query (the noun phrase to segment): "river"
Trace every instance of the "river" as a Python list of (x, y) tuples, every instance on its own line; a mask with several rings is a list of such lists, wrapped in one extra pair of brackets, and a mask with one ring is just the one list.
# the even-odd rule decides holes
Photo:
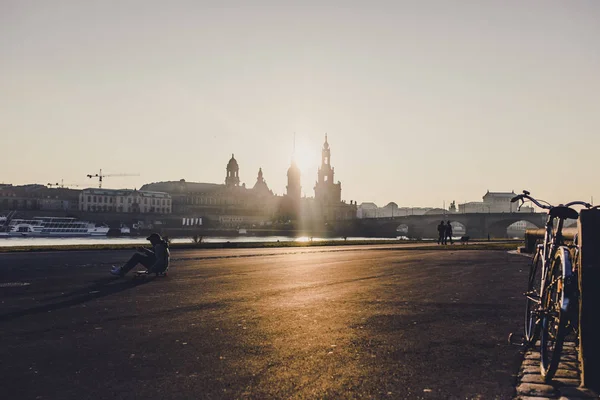
[[(114, 244), (139, 244), (146, 245), (150, 243), (143, 237), (92, 237), (76, 238), (20, 237), (0, 238), (0, 247), (52, 246), (69, 245), (91, 245)], [(345, 241), (342, 237), (323, 238), (317, 237), (310, 238), (305, 236), (301, 237), (277, 236), (268, 236), (264, 237), (256, 236), (240, 236), (236, 237), (203, 237), (202, 243), (227, 243), (278, 242), (285, 242), (294, 241), (298, 242), (319, 241)], [(346, 240), (393, 240), (393, 238), (350, 237)], [(175, 238), (171, 239), (171, 243), (192, 243), (192, 237), (186, 238)], [(404, 236), (397, 239), (406, 239)]]

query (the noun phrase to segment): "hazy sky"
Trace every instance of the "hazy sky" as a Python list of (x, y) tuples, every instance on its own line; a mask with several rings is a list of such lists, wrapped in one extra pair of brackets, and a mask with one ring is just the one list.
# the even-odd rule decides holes
[(106, 173), (140, 173), (138, 177), (106, 178), (104, 187), (137, 187), (149, 181), (180, 180), (223, 183), (228, 159), (235, 153), (243, 183), (253, 186), (260, 166), (273, 192), (283, 194), (296, 131), (297, 157), (303, 169), (303, 192), (312, 197), (324, 134), (328, 133), (337, 180), (342, 181), (342, 199), (374, 202), (381, 206), (392, 200), (403, 206), (442, 206), (444, 201), (479, 201), (486, 191), (527, 190), (552, 202), (594, 198), (600, 203), (598, 176), (600, 147), (600, 1), (529, 0), (349, 1), (171, 1), (0, 0), (0, 183), (95, 183), (84, 176), (102, 169)]

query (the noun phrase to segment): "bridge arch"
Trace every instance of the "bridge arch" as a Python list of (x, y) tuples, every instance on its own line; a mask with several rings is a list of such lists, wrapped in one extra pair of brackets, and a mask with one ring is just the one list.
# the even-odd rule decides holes
[(451, 221), (451, 225), (453, 230), (453, 236), (456, 237), (462, 236), (468, 234), (467, 227), (467, 226), (462, 223), (458, 221)]
[(513, 223), (507, 226), (506, 231), (506, 236), (509, 238), (523, 238), (527, 229), (535, 229), (543, 227), (537, 225), (532, 222), (524, 220), (520, 220)]
[(408, 234), (410, 229), (408, 225), (404, 223), (402, 223), (396, 227), (396, 231), (398, 234), (399, 235), (404, 236)]
[(505, 219), (501, 219), (493, 222), (488, 225), (488, 234), (493, 238), (523, 237), (526, 229), (533, 229), (542, 227), (543, 225), (531, 221), (527, 219), (522, 219), (515, 221), (516, 218), (509, 218)]

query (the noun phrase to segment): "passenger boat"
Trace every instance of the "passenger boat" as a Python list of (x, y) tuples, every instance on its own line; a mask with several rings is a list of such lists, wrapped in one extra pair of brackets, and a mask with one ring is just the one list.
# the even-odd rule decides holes
[(20, 219), (16, 218), (10, 220), (4, 230), (5, 236), (14, 237), (14, 236), (23, 237), (78, 237), (101, 236), (106, 236), (109, 230), (109, 226), (96, 224), (84, 221), (80, 221), (75, 218), (63, 217), (35, 217), (31, 219)]

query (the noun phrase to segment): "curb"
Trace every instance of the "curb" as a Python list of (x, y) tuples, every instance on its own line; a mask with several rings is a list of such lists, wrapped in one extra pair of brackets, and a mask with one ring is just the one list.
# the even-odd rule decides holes
[(551, 383), (546, 384), (540, 374), (540, 354), (538, 348), (527, 350), (518, 375), (515, 400), (531, 400), (554, 399), (571, 400), (596, 399), (600, 398), (596, 393), (588, 389), (581, 387), (579, 358), (577, 344), (573, 341), (566, 341), (564, 345), (558, 369)]

